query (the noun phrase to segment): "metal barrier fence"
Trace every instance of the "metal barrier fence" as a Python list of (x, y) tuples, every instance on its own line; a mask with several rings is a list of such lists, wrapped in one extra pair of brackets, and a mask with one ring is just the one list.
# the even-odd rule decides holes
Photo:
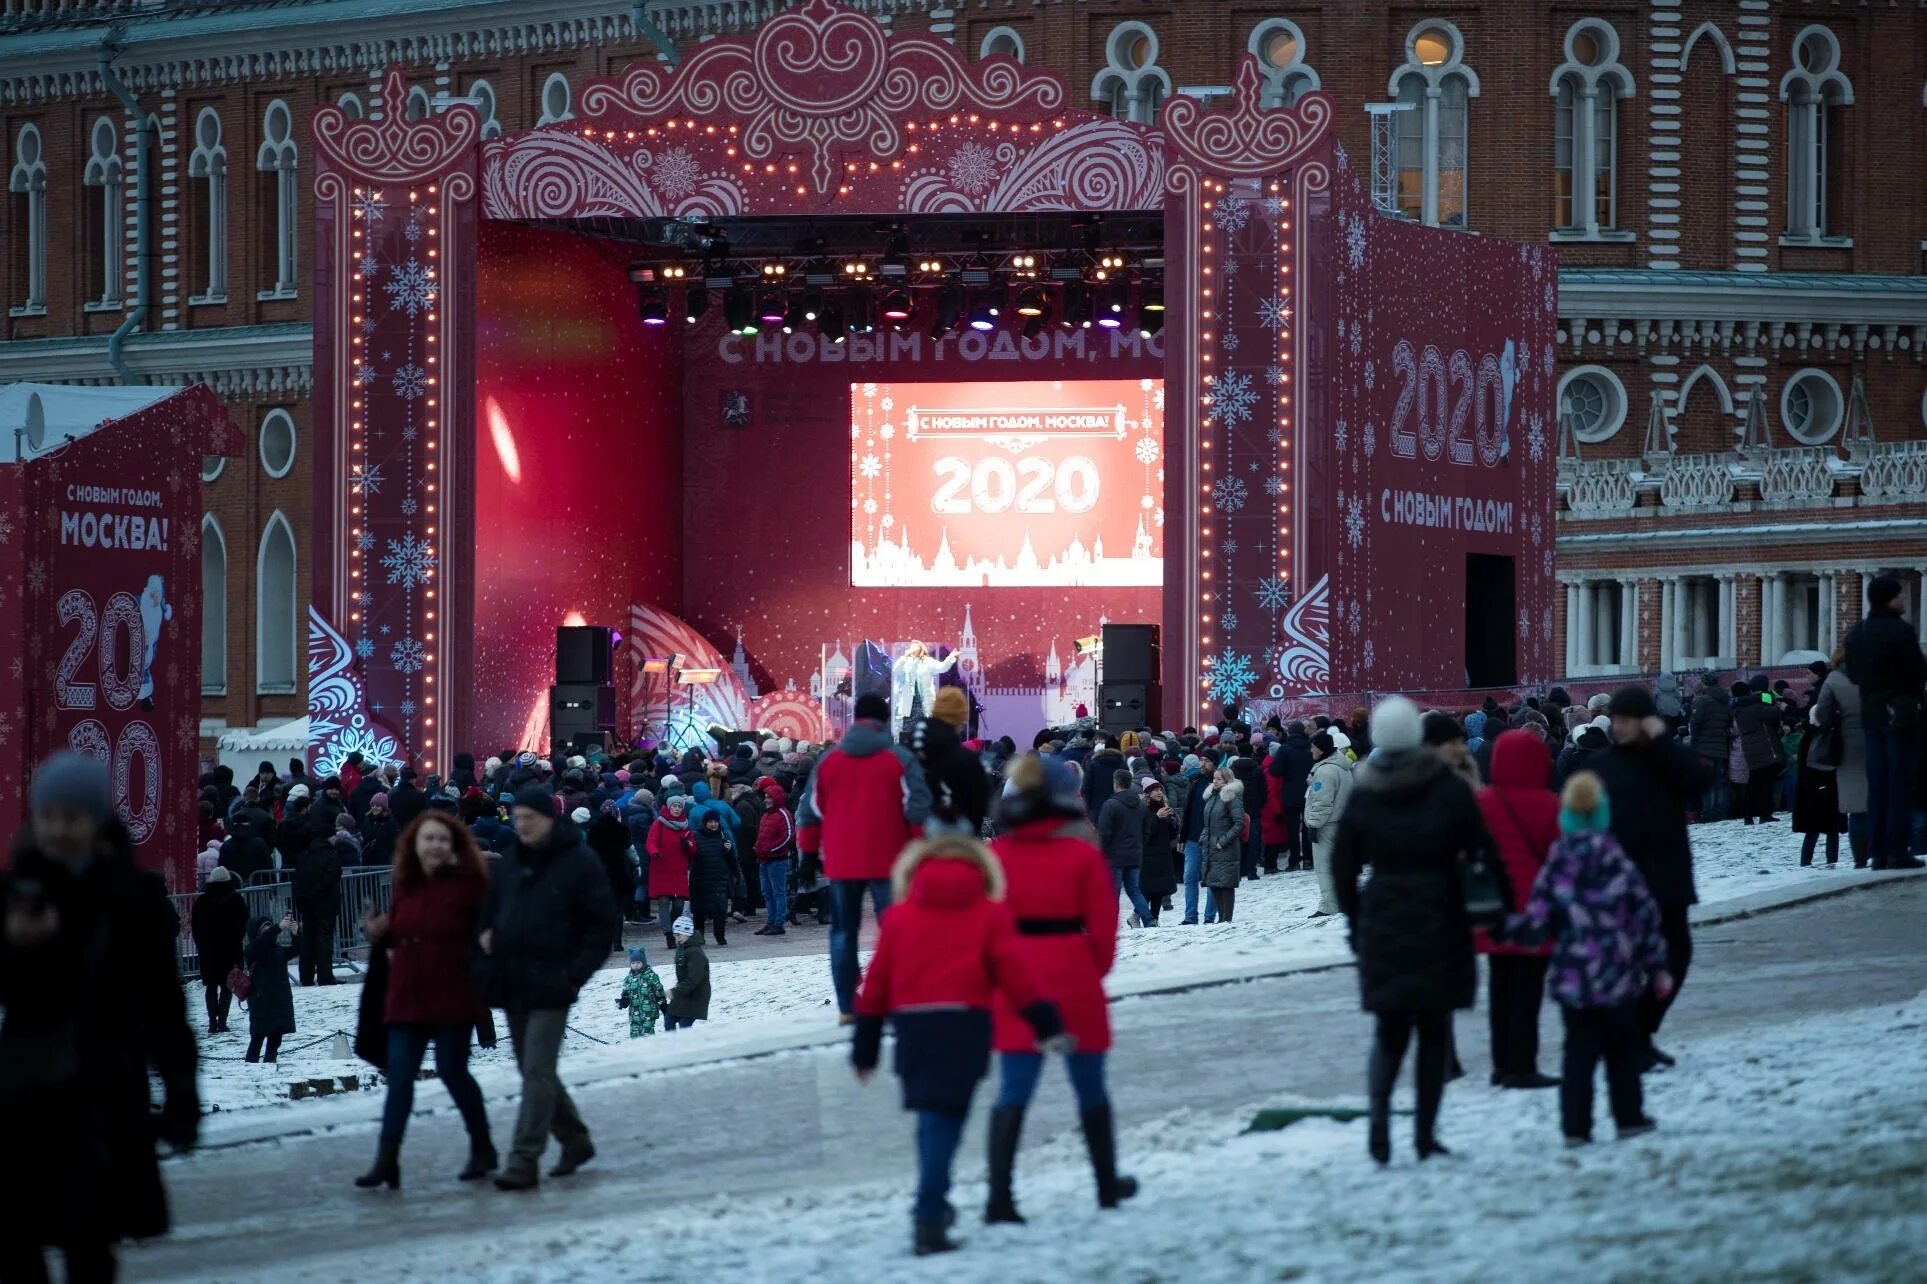
[[(343, 870), (340, 882), (340, 902), (334, 926), (332, 965), (340, 966), (348, 963), (347, 951), (365, 948), (368, 943), (362, 926), (368, 913), (387, 914), (392, 898), (391, 871), (388, 867)], [(291, 871), (282, 870), (258, 872), (242, 891), (248, 905), (249, 917), (264, 916), (277, 922), (293, 908)], [(187, 977), (198, 975), (199, 961), (191, 925), (192, 908), (201, 893), (174, 894), (171, 898), (181, 924), (176, 943), (180, 976)]]

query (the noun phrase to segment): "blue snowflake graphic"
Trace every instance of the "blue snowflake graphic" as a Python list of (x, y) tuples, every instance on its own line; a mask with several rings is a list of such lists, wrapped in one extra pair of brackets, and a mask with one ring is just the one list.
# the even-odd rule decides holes
[(1258, 396), (1252, 385), (1251, 375), (1239, 372), (1228, 372), (1217, 377), (1213, 389), (1214, 405), (1227, 424), (1250, 421)]
[(391, 626), (387, 624), (383, 624), (379, 626), (379, 632), (385, 636), (392, 632)]
[(1280, 365), (1274, 364), (1267, 367), (1265, 374), (1266, 382), (1270, 385), (1275, 387), (1281, 385), (1284, 380), (1284, 373)]
[(412, 317), (431, 308), (439, 294), (439, 285), (419, 261), (411, 258), (406, 264), (392, 272), (390, 279), (384, 287), (389, 297), (391, 307)]
[(1256, 681), (1256, 674), (1250, 657), (1225, 647), (1216, 657), (1209, 658), (1203, 675), (1213, 700), (1232, 701), (1241, 699)]
[(1227, 327), (1221, 338), (1221, 348), (1227, 353), (1233, 353), (1240, 347), (1241, 340), (1237, 332)]
[(1343, 522), (1346, 539), (1351, 548), (1358, 549), (1364, 537), (1365, 521), (1362, 503), (1359, 497), (1355, 495), (1343, 501)]
[(1224, 630), (1229, 631), (1236, 630), (1239, 626), (1240, 620), (1235, 610), (1226, 609), (1220, 616), (1220, 622)]
[(362, 387), (366, 387), (372, 384), (378, 376), (373, 366), (362, 361), (355, 366), (355, 382)]
[(354, 214), (369, 223), (380, 222), (384, 216), (386, 207), (385, 201), (379, 192), (371, 189), (362, 189), (353, 198), (352, 204)]
[(414, 400), (423, 396), (427, 388), (428, 374), (424, 369), (412, 362), (408, 362), (397, 369), (392, 377), (392, 386), (396, 395), (407, 400)]
[(1531, 461), (1540, 462), (1544, 456), (1546, 444), (1546, 432), (1543, 418), (1538, 412), (1534, 412), (1528, 422), (1527, 443)]
[(1273, 218), (1278, 218), (1282, 214), (1284, 207), (1283, 198), (1276, 196), (1272, 196), (1265, 199), (1263, 207), (1267, 215)]
[(1284, 577), (1266, 577), (1260, 579), (1257, 587), (1254, 591), (1261, 608), (1268, 611), (1283, 610), (1289, 603), (1289, 591)]
[(411, 699), (404, 699), (398, 706), (401, 713), (405, 716), (413, 716), (417, 711), (417, 707), (416, 702)]
[(1221, 543), (1221, 553), (1228, 558), (1236, 555), (1240, 547), (1238, 540), (1231, 537), (1225, 537)]
[(1274, 474), (1267, 477), (1264, 483), (1265, 492), (1268, 496), (1277, 497), (1283, 490), (1283, 480), (1281, 476)]
[(375, 541), (374, 535), (368, 531), (363, 531), (356, 539), (356, 545), (359, 550), (366, 551), (373, 548)]
[(1276, 331), (1290, 325), (1292, 308), (1288, 297), (1272, 296), (1260, 301), (1257, 308), (1256, 317), (1258, 324), (1269, 330)]
[(1234, 477), (1227, 477), (1217, 480), (1212, 489), (1212, 498), (1214, 507), (1227, 514), (1237, 512), (1243, 508), (1248, 498), (1248, 490), (1246, 484), (1242, 479)]
[(1274, 446), (1279, 445), (1284, 440), (1284, 434), (1282, 429), (1275, 425), (1267, 430), (1266, 437), (1267, 442)]
[(1235, 257), (1227, 257), (1221, 266), (1221, 273), (1227, 283), (1235, 279), (1239, 270), (1239, 260)]
[(372, 253), (367, 253), (359, 260), (359, 270), (371, 281), (379, 272), (381, 265)]
[(404, 442), (412, 442), (418, 437), (418, 430), (414, 424), (408, 423), (401, 429), (400, 436)]
[(351, 476), (351, 487), (357, 494), (371, 495), (379, 493), (385, 479), (380, 465), (368, 465)]
[(365, 637), (358, 640), (355, 645), (355, 651), (357, 656), (363, 659), (368, 659), (374, 654), (375, 646), (372, 640)]
[(389, 658), (396, 671), (403, 673), (414, 673), (424, 668), (425, 650), (421, 642), (411, 637), (405, 636), (394, 643), (390, 650)]
[(1218, 202), (1215, 213), (1218, 227), (1228, 233), (1234, 233), (1242, 229), (1248, 221), (1251, 212), (1249, 202), (1242, 198), (1230, 197)]
[(403, 228), (405, 238), (411, 243), (418, 242), (426, 232), (418, 218), (412, 218)]
[(418, 504), (416, 500), (412, 497), (402, 501), (400, 505), (400, 510), (404, 516), (413, 516), (417, 512)]
[(417, 539), (411, 531), (401, 541), (390, 539), (387, 543), (388, 552), (380, 562), (388, 570), (387, 582), (411, 589), (426, 584), (436, 564), (436, 558), (429, 545)]

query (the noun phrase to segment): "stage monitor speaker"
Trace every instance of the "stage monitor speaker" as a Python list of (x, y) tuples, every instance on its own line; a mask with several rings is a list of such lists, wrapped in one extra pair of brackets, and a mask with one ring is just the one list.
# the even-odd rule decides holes
[(1100, 690), (1099, 727), (1104, 731), (1116, 733), (1147, 727), (1162, 729), (1161, 711), (1162, 700), (1161, 683), (1140, 681), (1113, 681), (1107, 676)]
[(1155, 683), (1160, 680), (1159, 626), (1152, 624), (1106, 624), (1102, 628), (1102, 676), (1107, 686), (1112, 682), (1134, 682)]
[(550, 690), (551, 736), (551, 757), (571, 745), (583, 742), (601, 742), (605, 733), (612, 733), (616, 727), (615, 690), (611, 683), (557, 683)]
[(606, 683), (611, 681), (614, 640), (613, 629), (601, 626), (565, 626), (557, 628), (556, 679), (557, 684)]

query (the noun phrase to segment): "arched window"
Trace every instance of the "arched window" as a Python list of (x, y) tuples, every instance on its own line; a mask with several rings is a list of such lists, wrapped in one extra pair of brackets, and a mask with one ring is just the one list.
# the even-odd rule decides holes
[(1008, 56), (1021, 63), (1025, 57), (1024, 45), (1020, 34), (1009, 26), (996, 26), (985, 34), (980, 46), (980, 57)]
[(1793, 67), (1781, 80), (1780, 93), (1787, 106), (1787, 237), (1798, 240), (1811, 240), (1840, 234), (1838, 203), (1832, 198), (1839, 187), (1837, 175), (1846, 169), (1837, 151), (1847, 132), (1837, 127), (1840, 110), (1854, 102), (1851, 83), (1840, 69), (1840, 48), (1836, 36), (1825, 26), (1811, 25), (1799, 32), (1793, 43)]
[(296, 429), (292, 418), (286, 409), (276, 408), (269, 411), (264, 418), (260, 429), (258, 447), (260, 462), (269, 476), (278, 479), (286, 476), (293, 469), (296, 453)]
[(189, 156), (188, 174), (197, 181), (190, 205), (205, 237), (205, 291), (199, 296), (190, 296), (190, 302), (224, 302), (226, 294), (226, 254), (227, 240), (226, 217), (226, 155), (222, 140), (223, 128), (219, 113), (210, 106), (200, 112), (194, 127), (195, 145)]
[(1396, 209), (1401, 216), (1430, 224), (1458, 227), (1467, 226), (1468, 98), (1479, 95), (1479, 77), (1463, 63), (1464, 38), (1452, 23), (1431, 18), (1416, 25), (1406, 36), (1407, 62), (1393, 73), (1388, 90), (1406, 108), (1396, 115)]
[(1615, 436), (1625, 421), (1628, 408), (1627, 394), (1623, 384), (1615, 373), (1604, 366), (1589, 365), (1572, 368), (1562, 376), (1557, 392), (1557, 401), (1562, 419), (1569, 419), (1576, 439), (1584, 443), (1600, 443)]
[(1808, 368), (1795, 373), (1783, 386), (1781, 401), (1781, 417), (1788, 434), (1801, 444), (1810, 446), (1821, 445), (1832, 439), (1844, 418), (1845, 401), (1838, 384), (1825, 370)]
[(409, 90), (406, 101), (406, 115), (409, 120), (425, 120), (432, 112), (431, 100), (427, 91), (420, 86), (414, 86)]
[(1305, 37), (1296, 24), (1282, 18), (1266, 20), (1253, 28), (1247, 43), (1248, 51), (1257, 57), (1266, 80), (1260, 104), (1267, 108), (1291, 105), (1305, 92), (1321, 87), (1318, 75), (1305, 61), (1307, 49)]
[(542, 111), (536, 123), (540, 126), (572, 119), (572, 91), (567, 76), (561, 72), (555, 72), (548, 77), (544, 84), (541, 95)]
[(15, 140), (9, 183), (12, 206), (12, 281), (20, 301), (11, 310), (13, 315), (38, 315), (46, 310), (46, 172), (41, 134), (35, 124), (22, 124)]
[(266, 694), (284, 694), (296, 691), (296, 593), (297, 567), (295, 543), (290, 526), (278, 510), (270, 518), (262, 535), (257, 562), (257, 608), (256, 631), (257, 661), (257, 691)]
[(1155, 124), (1161, 101), (1173, 91), (1170, 75), (1157, 65), (1160, 41), (1148, 25), (1134, 21), (1118, 24), (1106, 42), (1106, 65), (1093, 80), (1091, 97), (1106, 104), (1115, 118), (1143, 124)]
[(202, 672), (201, 687), (203, 695), (225, 695), (227, 684), (227, 609), (228, 557), (224, 535), (217, 520), (210, 514), (204, 516), (201, 531), (201, 590), (202, 594), (201, 643)]
[(90, 154), (82, 177), (87, 206), (86, 219), (90, 241), (95, 249), (89, 252), (90, 277), (99, 284), (98, 307), (117, 307), (122, 297), (124, 267), (123, 256), (124, 213), (122, 171), (117, 128), (111, 118), (103, 116), (95, 120), (90, 136)]
[(278, 99), (269, 104), (264, 115), (261, 142), (257, 152), (259, 183), (258, 211), (268, 257), (276, 266), (275, 284), (269, 293), (275, 296), (292, 296), (296, 291), (297, 198), (297, 148), (293, 138), (291, 115), (285, 103)]
[(1594, 18), (1574, 23), (1565, 36), (1565, 60), (1553, 75), (1552, 92), (1555, 99), (1555, 164), (1554, 227), (1562, 231), (1590, 235), (1617, 228), (1616, 183), (1618, 101), (1631, 95), (1634, 85), (1630, 73), (1619, 62), (1619, 38), (1613, 25)]
[(498, 109), (497, 97), (490, 83), (484, 79), (476, 79), (470, 83), (466, 95), (474, 104), (481, 119), (481, 137), (486, 140), (499, 137), (503, 130), (497, 117)]
[(353, 119), (364, 119), (366, 114), (365, 108), (359, 96), (351, 92), (342, 94), (337, 101), (337, 106), (349, 117)]

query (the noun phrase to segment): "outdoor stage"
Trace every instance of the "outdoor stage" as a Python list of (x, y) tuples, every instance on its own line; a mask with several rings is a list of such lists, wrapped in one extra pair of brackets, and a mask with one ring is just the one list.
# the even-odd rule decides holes
[(675, 653), (725, 670), (698, 698), (697, 719), (820, 739), (839, 718), (836, 665), (864, 640), (966, 647), (992, 730), (1019, 738), (1072, 708), (1091, 676), (1071, 644), (1108, 621), (1161, 623), (1166, 723), (1196, 722), (1225, 701), (1284, 704), (1318, 693), (1519, 684), (1551, 675), (1555, 259), (1550, 251), (1381, 218), (1332, 128), (1332, 102), (1313, 92), (1288, 109), (1260, 110), (1256, 62), (1244, 55), (1226, 107), (1174, 97), (1152, 129), (1078, 111), (1061, 76), (1003, 58), (967, 62), (940, 40), (887, 34), (870, 19), (815, 0), (739, 38), (705, 42), (674, 68), (651, 61), (583, 90), (579, 118), (484, 143), (466, 106), (420, 122), (317, 111), (317, 531), (310, 656), (311, 753), (325, 765), (353, 750), (426, 764), (540, 739), (558, 624), (571, 617), (622, 629), (626, 726), (651, 714), (636, 658)]

